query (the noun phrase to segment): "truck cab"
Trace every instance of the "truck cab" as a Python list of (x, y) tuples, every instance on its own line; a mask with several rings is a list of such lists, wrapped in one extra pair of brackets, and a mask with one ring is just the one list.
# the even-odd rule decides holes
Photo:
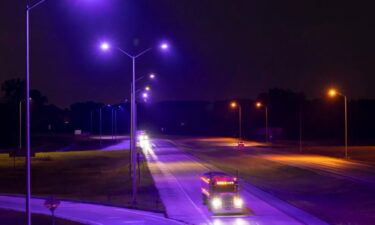
[(201, 176), (201, 186), (202, 198), (203, 202), (209, 209), (212, 213), (216, 215), (223, 214), (241, 214), (245, 213), (245, 206), (243, 201), (239, 194), (238, 178), (227, 174), (222, 172), (207, 172)]

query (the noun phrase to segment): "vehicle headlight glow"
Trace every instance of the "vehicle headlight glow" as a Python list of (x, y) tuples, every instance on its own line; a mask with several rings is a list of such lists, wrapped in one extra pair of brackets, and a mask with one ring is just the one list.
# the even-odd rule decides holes
[(235, 198), (234, 199), (234, 204), (235, 208), (242, 208), (243, 206), (243, 200), (241, 198), (237, 197)]
[(211, 203), (214, 209), (215, 208), (216, 209), (221, 208), (222, 204), (222, 202), (220, 198), (215, 197), (215, 198), (212, 199)]

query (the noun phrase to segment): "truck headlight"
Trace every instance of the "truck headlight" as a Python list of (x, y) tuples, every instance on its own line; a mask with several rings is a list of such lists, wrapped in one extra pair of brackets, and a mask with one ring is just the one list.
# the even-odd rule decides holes
[(215, 197), (215, 198), (212, 199), (211, 203), (214, 209), (215, 208), (216, 209), (221, 208), (222, 204), (222, 202), (220, 198)]
[(235, 198), (234, 199), (234, 204), (235, 208), (242, 208), (243, 206), (243, 200), (241, 198), (237, 197)]

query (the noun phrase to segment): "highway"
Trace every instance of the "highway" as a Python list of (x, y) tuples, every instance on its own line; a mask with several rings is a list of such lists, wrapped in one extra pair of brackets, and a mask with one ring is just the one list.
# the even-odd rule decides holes
[(371, 207), (375, 202), (374, 182), (375, 178), (373, 167), (359, 162), (309, 153), (300, 153), (280, 146), (249, 141), (245, 143), (245, 147), (240, 149), (236, 146), (237, 140), (233, 138), (196, 138), (172, 137), (175, 143), (187, 153), (218, 166), (226, 171), (233, 171), (238, 170), (240, 175), (243, 179), (272, 194), (332, 224), (355, 224), (372, 225), (375, 218)]
[(166, 207), (168, 217), (190, 224), (237, 225), (296, 225), (307, 224), (322, 225), (327, 223), (264, 192), (247, 183), (241, 183), (241, 197), (244, 198), (251, 213), (248, 216), (220, 217), (213, 216), (202, 203), (200, 188), (200, 176), (205, 172), (214, 170), (217, 171), (218, 169), (191, 156), (183, 151), (176, 145), (172, 141), (164, 139), (153, 139), (152, 143), (141, 144), (153, 177), (155, 181), (163, 202)]
[[(287, 147), (280, 148), (275, 147), (271, 144), (265, 144), (260, 142), (248, 141), (244, 141), (245, 147), (241, 150), (247, 154), (286, 165), (300, 168), (305, 170), (309, 170), (323, 175), (352, 181), (365, 184), (375, 185), (375, 167), (367, 164), (351, 160), (326, 156), (303, 152), (304, 153), (289, 152)], [(205, 151), (213, 148), (216, 149), (220, 149), (233, 150), (237, 144), (238, 140), (234, 138), (197, 138), (195, 139), (187, 139), (178, 144), (188, 148), (197, 147)]]

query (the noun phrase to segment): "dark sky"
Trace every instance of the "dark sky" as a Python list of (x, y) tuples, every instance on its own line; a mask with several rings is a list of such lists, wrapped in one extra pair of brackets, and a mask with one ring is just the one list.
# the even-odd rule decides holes
[[(373, 9), (369, 1), (303, 0), (130, 0), (48, 0), (31, 12), (31, 67), (32, 87), (40, 90), (49, 97), (50, 103), (65, 107), (76, 101), (94, 100), (109, 103), (116, 103), (128, 98), (131, 68), (129, 59), (115, 51), (105, 54), (97, 51), (97, 44), (104, 39), (110, 40), (120, 47), (134, 54), (163, 40), (169, 40), (173, 47), (167, 54), (155, 51), (139, 59), (137, 66), (138, 76), (152, 71), (160, 75), (153, 88), (153, 100), (215, 100), (233, 98), (254, 98), (261, 92), (273, 87), (288, 88), (297, 91), (303, 91), (310, 97), (316, 97), (323, 94), (323, 89), (333, 85), (340, 88), (351, 98), (375, 98), (374, 53), (374, 26)], [(0, 82), (10, 78), (24, 77), (25, 63), (25, 18), (24, 14), (25, 0), (0, 0)]]

